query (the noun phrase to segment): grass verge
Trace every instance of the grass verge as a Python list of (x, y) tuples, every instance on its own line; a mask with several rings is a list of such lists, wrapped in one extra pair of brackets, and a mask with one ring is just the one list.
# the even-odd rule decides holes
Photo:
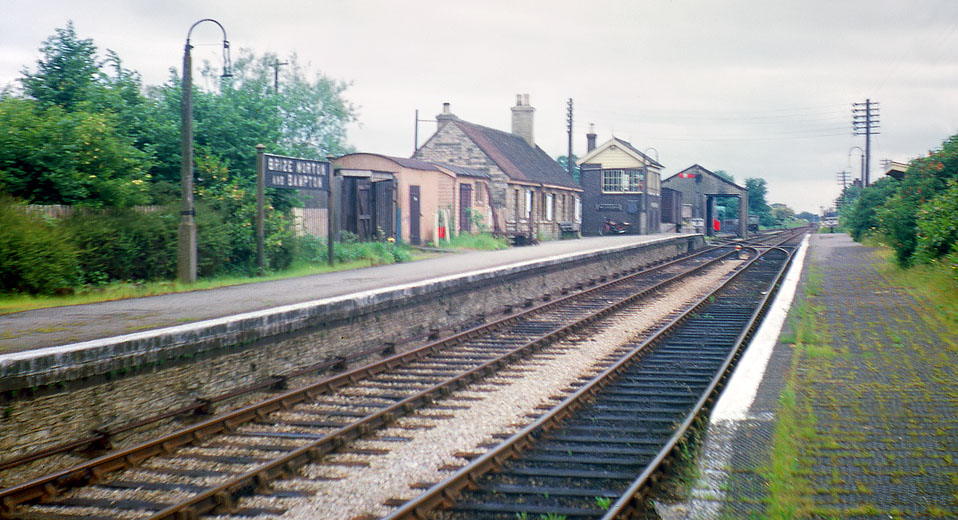
[[(116, 282), (101, 286), (81, 288), (71, 295), (54, 296), (50, 295), (0, 294), (0, 314), (6, 314), (37, 309), (84, 304), (202, 290), (267, 281), (300, 277), (318, 274), (358, 269), (378, 265), (378, 261), (370, 258), (338, 263), (334, 266), (302, 262), (296, 263), (286, 270), (257, 277), (239, 276), (202, 279), (193, 284), (186, 285), (173, 281), (162, 281), (138, 283)], [(436, 253), (414, 252), (412, 261), (435, 257)]]

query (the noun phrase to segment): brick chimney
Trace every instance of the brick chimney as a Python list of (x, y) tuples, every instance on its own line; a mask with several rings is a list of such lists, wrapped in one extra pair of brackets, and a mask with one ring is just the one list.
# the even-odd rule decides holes
[(448, 122), (459, 119), (456, 115), (452, 114), (450, 110), (450, 103), (444, 102), (443, 104), (442, 113), (436, 116), (436, 119), (438, 123), (438, 129), (442, 129)]
[(587, 139), (587, 153), (593, 151), (596, 147), (596, 140), (597, 136), (594, 129), (594, 124), (590, 123), (589, 127), (589, 131), (586, 135)]
[(529, 94), (517, 94), (517, 105), (511, 108), (512, 114), (512, 134), (522, 137), (531, 147), (535, 147), (534, 134), (534, 114), (535, 110), (529, 103)]

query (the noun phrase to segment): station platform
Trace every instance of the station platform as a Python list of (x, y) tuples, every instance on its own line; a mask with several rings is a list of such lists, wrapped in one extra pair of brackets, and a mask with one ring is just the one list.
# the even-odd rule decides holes
[[(439, 257), (419, 261), (232, 286), (213, 289), (79, 305), (25, 311), (0, 316), (0, 354), (87, 341), (263, 310), (283, 306), (424, 281), (430, 279), (595, 251), (620, 248), (664, 239), (664, 235), (620, 235), (545, 242), (536, 246), (516, 247), (498, 251), (478, 251), (443, 254)], [(669, 238), (689, 235), (668, 235)]]
[[(377, 344), (405, 341), (411, 319), (417, 334), (432, 334), (447, 327), (459, 328), (468, 320), (566, 288), (573, 284), (659, 261), (704, 246), (703, 236), (694, 234), (626, 235), (554, 241), (497, 251), (450, 253), (426, 260), (190, 292), (19, 312), (0, 316), (0, 391), (9, 392), (22, 388), (61, 386), (67, 381), (126, 372), (173, 361), (240, 351), (281, 336), (286, 343), (275, 347), (284, 353), (296, 348), (310, 358), (354, 355)], [(272, 369), (280, 370), (278, 354), (272, 353)], [(303, 335), (311, 335), (312, 346), (304, 346)]]
[(662, 520), (691, 519), (809, 517), (824, 518), (958, 518), (955, 454), (958, 450), (958, 351), (947, 316), (927, 302), (918, 300), (893, 279), (890, 254), (856, 243), (846, 234), (812, 234), (804, 259), (784, 283), (778, 299), (792, 286), (795, 297), (769, 312), (712, 412), (699, 457), (699, 478), (685, 503), (660, 502), (655, 506)]

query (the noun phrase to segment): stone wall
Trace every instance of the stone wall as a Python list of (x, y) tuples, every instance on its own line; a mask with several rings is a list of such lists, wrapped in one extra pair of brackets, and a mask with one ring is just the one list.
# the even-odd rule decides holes
[[(502, 313), (506, 305), (518, 305), (581, 283), (651, 264), (704, 246), (701, 236), (690, 236), (521, 264), (274, 310), (151, 332), (153, 339), (132, 335), (123, 341), (114, 339), (110, 349), (104, 339), (100, 348), (70, 349), (47, 359), (36, 359), (36, 366), (50, 368), (36, 373), (29, 364), (20, 367), (23, 372), (9, 380), (32, 381), (58, 391), (27, 398), (28, 388), (6, 403), (0, 419), (0, 455), (5, 459), (87, 435), (94, 430), (130, 423), (134, 420), (195, 403), (197, 399), (216, 395), (327, 360), (430, 333), (434, 328), (449, 332), (473, 325), (481, 313), (491, 320)], [(82, 383), (93, 375), (113, 374), (109, 381)], [(12, 367), (4, 366), (9, 376)]]

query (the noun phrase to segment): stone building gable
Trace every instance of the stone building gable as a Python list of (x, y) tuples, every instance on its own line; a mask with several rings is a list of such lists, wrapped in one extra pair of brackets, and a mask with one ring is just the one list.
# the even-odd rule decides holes
[(507, 176), (491, 158), (484, 152), (455, 124), (446, 124), (440, 129), (421, 147), (414, 154), (412, 158), (430, 162), (439, 162), (453, 164), (486, 172), (491, 176), (490, 190), (495, 206), (504, 207), (506, 203), (506, 190), (509, 180)]

